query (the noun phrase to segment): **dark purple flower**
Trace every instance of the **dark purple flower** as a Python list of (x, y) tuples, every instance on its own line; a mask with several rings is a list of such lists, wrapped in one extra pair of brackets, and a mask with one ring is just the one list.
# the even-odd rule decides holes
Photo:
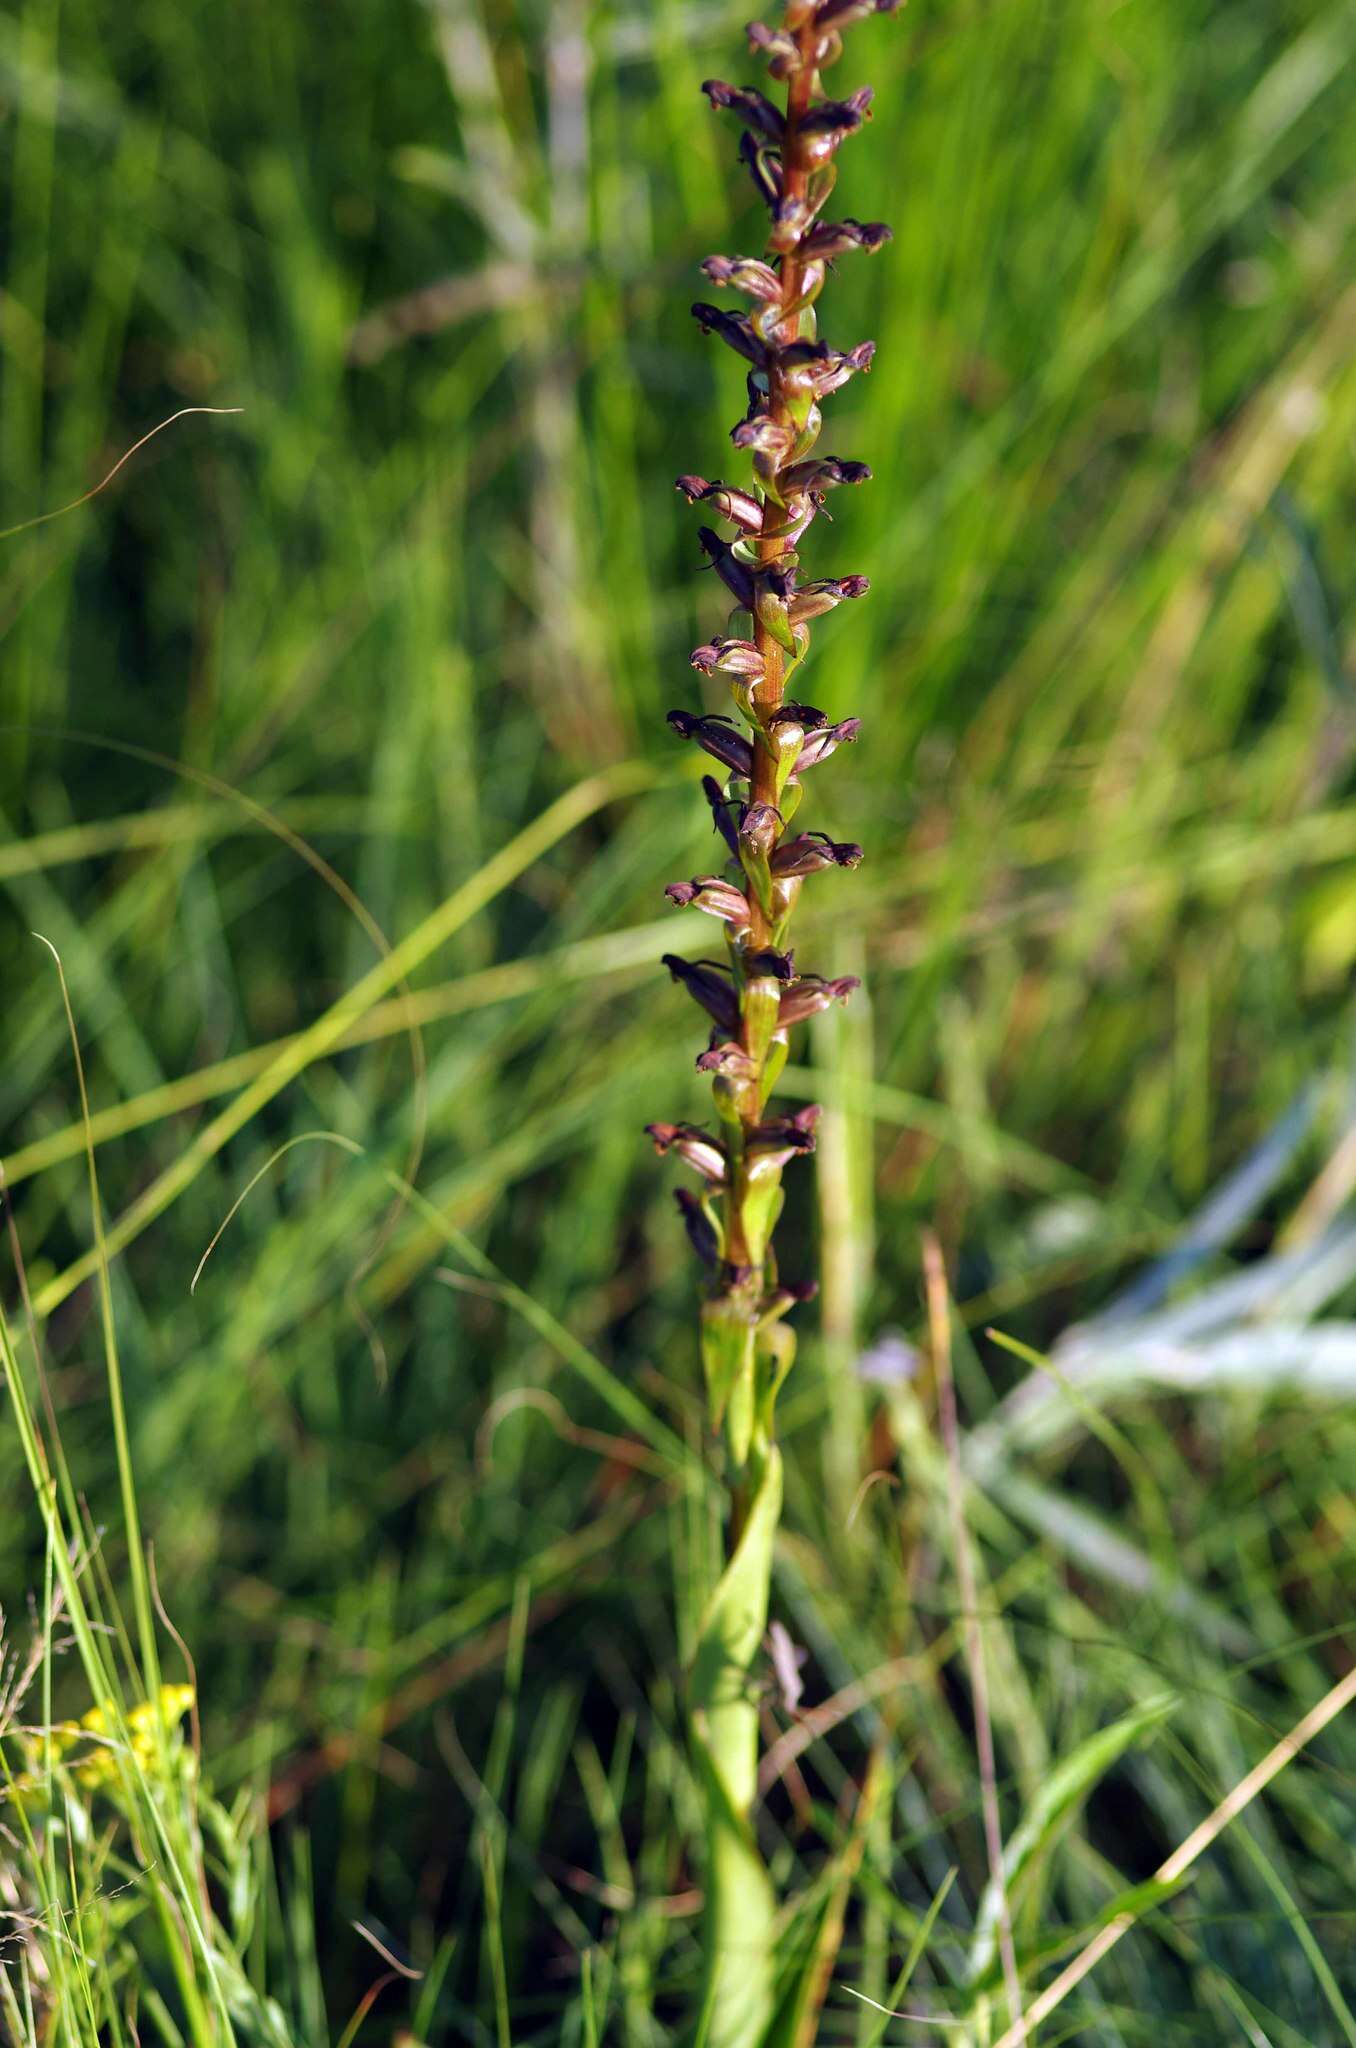
[(738, 860), (740, 851), (736, 824), (731, 815), (732, 799), (727, 797), (715, 779), (704, 775), (701, 786), (712, 812), (715, 830), (722, 837), (734, 858)]
[(666, 886), (665, 895), (679, 907), (695, 907), (727, 922), (736, 933), (746, 932), (751, 922), (751, 913), (747, 899), (739, 889), (720, 876), (695, 877), (691, 882), (675, 882)]
[(844, 101), (824, 101), (811, 108), (797, 123), (797, 136), (801, 151), (812, 163), (821, 164), (830, 159), (845, 138), (859, 129), (868, 112), (873, 94), (867, 86)]
[(753, 754), (750, 742), (737, 732), (730, 721), (717, 714), (701, 716), (673, 709), (667, 715), (668, 723), (681, 738), (694, 738), (713, 757), (741, 776), (748, 777), (752, 774)]
[(829, 261), (853, 249), (874, 252), (892, 239), (892, 231), (884, 222), (861, 223), (851, 217), (836, 223), (819, 223), (810, 228), (799, 244), (799, 254), (809, 260)]
[(826, 867), (835, 866), (851, 868), (857, 866), (863, 858), (863, 847), (853, 842), (835, 842), (820, 832), (808, 832), (782, 842), (771, 857), (771, 871), (778, 879), (801, 878)]
[(698, 530), (699, 542), (717, 573), (741, 608), (752, 611), (755, 601), (755, 578), (750, 566), (735, 554), (732, 545), (707, 526)]
[(834, 725), (828, 725), (808, 734), (802, 746), (796, 766), (798, 774), (826, 759), (838, 746), (855, 742), (861, 730), (861, 719), (849, 718)]
[(814, 974), (802, 977), (782, 993), (779, 1015), (779, 1029), (786, 1029), (828, 1009), (833, 1002), (845, 1000), (860, 983), (857, 977), (847, 976), (828, 981)]
[(789, 618), (793, 624), (802, 624), (833, 609), (842, 601), (858, 599), (870, 589), (869, 579), (859, 575), (839, 579), (823, 579), (806, 584), (796, 591), (789, 607)]
[(796, 438), (795, 430), (789, 422), (774, 419), (765, 413), (759, 412), (742, 420), (731, 430), (730, 439), (735, 447), (750, 450), (754, 455), (778, 464), (790, 451)]
[(689, 503), (709, 502), (718, 514), (747, 532), (759, 533), (763, 524), (763, 512), (758, 500), (746, 491), (727, 485), (718, 479), (711, 482), (697, 475), (684, 475), (676, 479), (676, 488), (688, 498)]
[(794, 953), (768, 948), (749, 957), (744, 966), (748, 980), (773, 979), (785, 983), (795, 983)]
[[(866, 463), (832, 457), (818, 457), (796, 463), (781, 472), (779, 482), (784, 494), (810, 490), (818, 491), (845, 484), (856, 485), (872, 479), (872, 472)], [(679, 479), (679, 487), (683, 488), (684, 480)]]
[(758, 1079), (759, 1063), (736, 1041), (726, 1041), (709, 1048), (697, 1058), (696, 1067), (699, 1072), (715, 1074), (732, 1081), (745, 1082)]
[(795, 390), (810, 392), (817, 400), (842, 387), (855, 373), (869, 370), (877, 347), (874, 341), (864, 341), (848, 351), (838, 350), (826, 341), (797, 341), (781, 350), (778, 359), (779, 374), (783, 382)]
[(740, 355), (761, 369), (767, 362), (767, 347), (760, 337), (756, 335), (747, 316), (732, 313), (703, 302), (694, 302), (690, 310), (704, 332), (716, 334)]
[(718, 672), (752, 682), (760, 680), (765, 672), (765, 660), (753, 642), (735, 638), (719, 638), (694, 649), (689, 659), (693, 667), (706, 674)]
[(724, 1183), (727, 1163), (724, 1148), (698, 1127), (686, 1124), (653, 1123), (644, 1127), (653, 1141), (657, 1152), (662, 1156), (673, 1150), (705, 1178), (719, 1185)]
[(702, 1263), (713, 1269), (718, 1265), (720, 1253), (720, 1237), (698, 1199), (687, 1189), (677, 1189), (675, 1193), (675, 1200), (681, 1213), (690, 1242)]
[(808, 1105), (791, 1116), (776, 1116), (755, 1126), (746, 1136), (746, 1155), (751, 1165), (751, 1177), (760, 1178), (769, 1173), (778, 1171), (794, 1157), (813, 1152), (815, 1148), (815, 1128), (822, 1113), (818, 1105)]
[(852, 100), (839, 101), (825, 100), (809, 109), (800, 119), (798, 124), (800, 135), (845, 135), (860, 126), (869, 103), (869, 98), (861, 105), (853, 104), (857, 97)]
[(735, 87), (719, 80), (710, 79), (703, 82), (701, 89), (707, 96), (713, 109), (734, 111), (747, 127), (756, 129), (774, 141), (780, 141), (785, 131), (785, 119), (780, 110), (760, 91), (751, 87)]
[(713, 255), (703, 259), (700, 268), (715, 283), (744, 292), (762, 302), (771, 303), (780, 300), (781, 282), (776, 271), (764, 261), (745, 257), (731, 258), (720, 255)]
[(682, 983), (697, 1002), (711, 1015), (718, 1026), (731, 1038), (738, 1033), (740, 1020), (739, 1002), (728, 973), (717, 965), (707, 961), (690, 962), (677, 956), (665, 954), (661, 960), (675, 980)]
[(760, 568), (755, 572), (758, 594), (772, 597), (784, 603), (788, 602), (796, 592), (794, 569), (771, 564)]
[(816, 27), (822, 30), (842, 30), (876, 13), (892, 13), (902, 4), (902, 0), (820, 0), (814, 18)]
[(826, 714), (816, 707), (786, 700), (767, 720), (769, 727), (775, 730), (784, 725), (793, 725), (807, 732), (825, 726), (827, 722)]

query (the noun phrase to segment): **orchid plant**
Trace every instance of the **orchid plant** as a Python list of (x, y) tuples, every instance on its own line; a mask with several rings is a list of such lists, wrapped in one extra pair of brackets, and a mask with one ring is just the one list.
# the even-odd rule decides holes
[(778, 26), (751, 23), (747, 36), (781, 91), (782, 105), (753, 87), (706, 81), (709, 103), (742, 123), (740, 155), (771, 218), (763, 256), (709, 256), (701, 267), (713, 285), (742, 295), (749, 309), (736, 312), (702, 301), (691, 309), (702, 329), (727, 343), (746, 365), (748, 408), (729, 438), (752, 465), (751, 486), (683, 474), (676, 488), (719, 524), (699, 527), (698, 541), (733, 603), (724, 633), (694, 650), (693, 668), (728, 685), (737, 715), (672, 710), (668, 723), (719, 765), (701, 784), (728, 861), (721, 871), (670, 884), (670, 899), (708, 912), (725, 927), (724, 960), (666, 958), (664, 963), (713, 1022), (697, 1067), (711, 1077), (718, 1134), (693, 1124), (656, 1123), (648, 1129), (660, 1153), (675, 1153), (697, 1176), (700, 1190), (676, 1195), (691, 1242), (708, 1275), (701, 1315), (701, 1347), (711, 1426), (724, 1436), (731, 1500), (725, 1562), (706, 1609), (689, 1683), (694, 1756), (706, 1806), (706, 1977), (696, 2037), (708, 2048), (767, 2048), (785, 2038), (787, 1990), (776, 1954), (776, 1899), (754, 1832), (759, 1720), (754, 1671), (767, 1628), (773, 1545), (783, 1495), (774, 1408), (796, 1350), (787, 1313), (816, 1290), (781, 1276), (773, 1248), (785, 1166), (814, 1150), (817, 1107), (779, 1114), (769, 1106), (794, 1027), (852, 993), (854, 978), (826, 979), (799, 968), (789, 942), (794, 911), (807, 878), (860, 862), (863, 849), (797, 823), (806, 775), (859, 734), (857, 718), (833, 721), (798, 695), (814, 620), (866, 594), (866, 577), (801, 578), (800, 543), (832, 490), (869, 480), (864, 462), (816, 454), (823, 400), (872, 364), (873, 342), (842, 350), (817, 335), (817, 303), (835, 259), (888, 242), (884, 224), (822, 218), (837, 178), (836, 152), (870, 117), (871, 88), (829, 98), (821, 74), (841, 56), (843, 32), (899, 0), (786, 0)]

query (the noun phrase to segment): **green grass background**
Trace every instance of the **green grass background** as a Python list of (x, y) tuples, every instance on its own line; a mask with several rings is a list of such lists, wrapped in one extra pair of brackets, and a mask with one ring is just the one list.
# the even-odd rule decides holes
[[(0, 548), (0, 933), (4, 1010), (0, 1138), (67, 1460), (117, 1581), (125, 1558), (94, 1296), (77, 1087), (48, 938), (62, 955), (88, 1071), (105, 1214), (135, 1219), (111, 1270), (141, 1505), (167, 1610), (197, 1659), (209, 1779), (225, 1802), (273, 1789), (280, 1912), (252, 1967), (280, 1971), (293, 2039), (332, 2039), (381, 1969), (354, 1919), (434, 1976), (383, 1992), (365, 2039), (665, 2041), (697, 1968), (695, 1809), (682, 1757), (678, 1678), (706, 1526), (671, 1483), (676, 1442), (697, 1448), (691, 1267), (644, 1121), (702, 1113), (693, 1014), (656, 966), (664, 947), (710, 948), (660, 892), (711, 859), (694, 770), (662, 716), (701, 695), (685, 654), (721, 620), (673, 474), (727, 472), (739, 376), (686, 317), (703, 253), (757, 247), (761, 223), (700, 79), (753, 76), (727, 4), (17, 0), (0, 21), (0, 525), (76, 498), (145, 430), (182, 405), (242, 408), (169, 428), (92, 504)], [(923, 0), (853, 35), (841, 78), (877, 85), (877, 119), (842, 155), (841, 210), (895, 225), (881, 256), (844, 262), (823, 303), (826, 332), (880, 342), (875, 370), (834, 401), (825, 445), (876, 471), (812, 536), (819, 574), (869, 573), (873, 595), (820, 627), (807, 695), (866, 734), (812, 780), (806, 821), (866, 844), (867, 864), (807, 889), (801, 962), (866, 978), (866, 996), (806, 1036), (787, 1087), (832, 1105), (824, 1145), (791, 1194), (785, 1263), (826, 1276), (784, 1404), (790, 1482), (777, 1605), (810, 1657), (810, 1703), (906, 1654), (927, 1667), (844, 1721), (768, 1804), (767, 1842), (783, 1880), (840, 1843), (873, 1744), (888, 1782), (854, 1885), (837, 1977), (884, 2001), (934, 1895), (956, 1869), (907, 1996), (950, 2010), (984, 1877), (969, 1704), (929, 1391), (881, 1396), (852, 1367), (883, 1329), (920, 1335), (919, 1233), (939, 1231), (958, 1298), (962, 1416), (977, 1431), (1026, 1370), (986, 1328), (1044, 1349), (1150, 1263), (1311, 1082), (1314, 1116), (1257, 1213), (1191, 1284), (1254, 1268), (1313, 1221), (1300, 1202), (1349, 1125), (1356, 895), (1350, 612), (1356, 410), (1356, 5), (1338, 0)], [(1108, 1775), (1045, 1861), (1017, 1923), (1026, 1969), (1152, 1868), (1350, 1658), (1355, 1430), (1348, 1405), (1252, 1363), (1238, 1383), (1166, 1398), (1136, 1389), (1018, 1458), (1029, 1496), (973, 1489), (1004, 1817), (1010, 1831), (1085, 1735), (1167, 1689), (1178, 1708)], [(1356, 2040), (1356, 1729), (1337, 1727), (1088, 1980), (1041, 2041), (1324, 2043)], [(451, 899), (465, 910), (411, 970), (424, 1076), (395, 986), (358, 1043), (324, 1048), (218, 1140), (210, 1120), (395, 944)], [(42, 1529), (5, 1430), (3, 1604), (15, 1631), (44, 1570)], [(487, 866), (564, 792), (603, 771), (597, 803), (508, 870)], [(834, 1989), (820, 2039), (874, 2041), (879, 2019)], [(1286, 1312), (1343, 1311), (1353, 1284), (1339, 1247), (1329, 1281)], [(263, 1168), (193, 1292), (193, 1270), (238, 1195)], [(420, 1207), (390, 1205), (417, 1143)], [(636, 1450), (642, 1409), (671, 1431), (660, 1453)], [(1148, 1576), (1104, 1569), (1109, 1530)], [(1341, 1232), (1342, 1154), (1320, 1220)]]

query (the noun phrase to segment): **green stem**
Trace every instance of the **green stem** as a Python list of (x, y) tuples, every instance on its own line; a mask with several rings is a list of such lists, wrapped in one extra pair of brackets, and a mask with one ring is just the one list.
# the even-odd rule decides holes
[(754, 1835), (751, 1817), (757, 1786), (759, 1712), (749, 1673), (766, 1629), (773, 1549), (782, 1496), (781, 1460), (775, 1446), (767, 1446), (749, 1459), (749, 1506), (740, 1535), (707, 1609), (691, 1675), (690, 1698), (693, 1750), (706, 1799), (706, 1973), (697, 2039), (704, 2048), (756, 2048), (770, 2024), (775, 2002), (775, 1896)]

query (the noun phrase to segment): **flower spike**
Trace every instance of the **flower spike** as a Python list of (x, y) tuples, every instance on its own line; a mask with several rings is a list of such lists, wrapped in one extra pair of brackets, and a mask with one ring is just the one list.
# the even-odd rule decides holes
[[(749, 25), (748, 40), (778, 91), (708, 79), (701, 88), (712, 106), (740, 121), (739, 156), (771, 221), (762, 254), (706, 257), (699, 266), (710, 288), (736, 296), (744, 311), (697, 300), (693, 317), (742, 358), (744, 407), (728, 438), (745, 463), (735, 482), (684, 472), (676, 489), (710, 518), (697, 539), (726, 596), (689, 661), (709, 685), (727, 684), (735, 717), (693, 709), (669, 711), (669, 725), (718, 764), (700, 783), (727, 866), (668, 884), (670, 902), (709, 913), (723, 927), (724, 960), (663, 959), (712, 1026), (696, 1067), (711, 1089), (718, 1135), (686, 1122), (648, 1126), (658, 1151), (678, 1155), (706, 1185), (676, 1198), (690, 1242), (705, 1270), (701, 1345), (709, 1424), (725, 1438), (725, 1474), (735, 1506), (727, 1562), (691, 1667), (691, 1725), (708, 1799), (706, 1967), (701, 2026), (712, 2026), (712, 2048), (737, 2048), (770, 2038), (778, 1999), (776, 1897), (759, 1859), (751, 1812), (759, 1710), (752, 1664), (767, 1625), (771, 1544), (781, 1486), (774, 1403), (796, 1352), (790, 1312), (815, 1294), (814, 1283), (782, 1281), (772, 1247), (786, 1167), (815, 1150), (817, 1107), (781, 1112), (771, 1100), (795, 1028), (850, 996), (858, 981), (799, 970), (790, 931), (802, 887), (820, 871), (856, 868), (862, 846), (794, 823), (807, 772), (859, 737), (860, 719), (830, 716), (798, 696), (798, 672), (821, 616), (866, 594), (868, 578), (802, 568), (800, 552), (831, 491), (870, 480), (867, 463), (816, 450), (826, 404), (854, 376), (872, 368), (873, 341), (842, 349), (823, 337), (818, 305), (838, 257), (881, 249), (891, 238), (884, 223), (821, 218), (835, 184), (838, 152), (871, 118), (869, 86), (830, 96), (822, 82), (848, 31), (898, 0), (782, 0), (777, 21)], [(738, 1611), (743, 1650), (733, 1648), (728, 1617)], [(758, 1548), (739, 1539), (758, 1528)]]

